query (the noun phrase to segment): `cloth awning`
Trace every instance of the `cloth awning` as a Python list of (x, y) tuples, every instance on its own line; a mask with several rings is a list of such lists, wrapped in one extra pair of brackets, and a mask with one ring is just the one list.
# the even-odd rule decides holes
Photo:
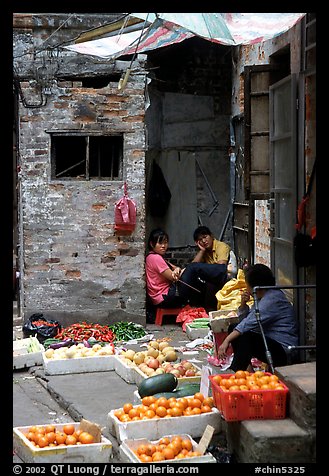
[[(64, 48), (80, 53), (111, 59), (117, 58), (121, 56), (147, 52), (174, 44), (196, 36), (200, 36), (205, 39), (220, 44), (234, 46), (262, 42), (279, 35), (292, 28), (306, 13), (229, 13), (213, 14), (221, 17), (225, 22), (229, 34), (226, 39), (222, 37), (220, 39), (210, 36), (204, 36), (204, 30), (200, 28), (202, 35), (197, 33), (198, 26), (194, 17), (189, 25), (188, 20), (188, 15), (203, 15), (201, 14), (161, 14), (157, 14), (137, 13), (128, 14), (146, 20), (153, 23), (142, 23), (140, 30), (127, 33), (120, 32), (116, 35), (100, 39), (88, 41), (77, 44), (66, 46)], [(188, 30), (187, 26), (190, 26), (193, 30)], [(184, 26), (179, 25), (180, 19)], [(169, 21), (166, 17), (177, 22)]]

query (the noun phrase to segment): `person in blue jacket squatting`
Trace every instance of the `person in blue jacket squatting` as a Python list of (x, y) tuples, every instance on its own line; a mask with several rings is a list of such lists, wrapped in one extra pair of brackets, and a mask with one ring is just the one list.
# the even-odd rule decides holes
[[(227, 372), (240, 370), (247, 370), (253, 356), (263, 362), (267, 362), (265, 345), (255, 313), (255, 303), (249, 308), (247, 304), (255, 286), (275, 286), (275, 278), (270, 268), (262, 264), (256, 264), (248, 267), (245, 271), (246, 290), (241, 294), (241, 304), (238, 309), (239, 323), (229, 326), (227, 336), (218, 349), (218, 357), (224, 359), (228, 348), (231, 343), (233, 350), (233, 359)], [(282, 289), (257, 289), (256, 294), (258, 301), (259, 316), (265, 337), (268, 349), (271, 355), (274, 367), (287, 365), (287, 354), (286, 350), (288, 346), (298, 345), (298, 338), (297, 323), (292, 304), (288, 300)]]

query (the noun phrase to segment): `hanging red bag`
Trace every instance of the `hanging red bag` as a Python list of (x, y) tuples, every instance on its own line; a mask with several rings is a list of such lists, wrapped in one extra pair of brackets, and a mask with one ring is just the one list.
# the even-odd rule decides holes
[(137, 209), (134, 201), (128, 197), (127, 189), (127, 185), (125, 181), (124, 186), (124, 196), (119, 200), (115, 204), (115, 226), (114, 228), (116, 232), (130, 233), (135, 229), (136, 223), (136, 213)]

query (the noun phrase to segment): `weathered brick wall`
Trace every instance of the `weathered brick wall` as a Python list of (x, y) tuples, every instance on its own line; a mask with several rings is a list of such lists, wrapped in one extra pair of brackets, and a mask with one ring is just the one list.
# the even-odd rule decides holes
[[(68, 82), (55, 84), (45, 106), (38, 108), (27, 108), (21, 103), (19, 109), (20, 190), (21, 236), (21, 269), (24, 300), (22, 304), (24, 317), (39, 311), (50, 317), (57, 318), (64, 324), (81, 319), (106, 323), (117, 320), (129, 320), (145, 323), (144, 260), (145, 180), (144, 153), (145, 145), (144, 122), (144, 75), (131, 76), (125, 91), (119, 92), (117, 82), (100, 89), (73, 87)], [(123, 181), (104, 181), (52, 180), (50, 173), (50, 136), (46, 131), (60, 129), (124, 133), (123, 176), (127, 183), (129, 196), (137, 203), (137, 226), (131, 236), (116, 236), (114, 232), (114, 204), (123, 194)], [(33, 83), (23, 82), (20, 87), (27, 102), (36, 101)]]

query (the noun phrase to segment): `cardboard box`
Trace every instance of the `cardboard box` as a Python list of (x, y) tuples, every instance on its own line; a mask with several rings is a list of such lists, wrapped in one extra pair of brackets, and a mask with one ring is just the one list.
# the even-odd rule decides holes
[[(119, 451), (123, 462), (130, 463), (136, 463), (143, 464), (134, 452), (141, 444), (153, 444), (157, 445), (159, 443), (159, 439), (157, 440), (149, 440), (145, 438), (139, 439), (127, 439), (123, 441), (119, 448)], [(209, 453), (206, 452), (205, 454), (200, 456), (194, 457), (190, 457), (179, 459), (171, 459), (165, 460), (161, 463), (177, 463), (181, 464), (190, 463), (217, 463), (216, 459)], [(177, 435), (190, 440), (192, 444), (192, 450), (195, 451), (197, 446), (196, 441), (192, 439), (190, 435), (186, 434), (182, 434), (178, 433)], [(164, 437), (168, 437), (171, 441), (175, 435), (164, 435)]]
[[(24, 435), (32, 425), (19, 427), (13, 427), (13, 448), (18, 457), (25, 463), (33, 463), (37, 464), (42, 463), (105, 463), (109, 462), (112, 455), (112, 444), (110, 440), (101, 435), (101, 441), (97, 443), (44, 448), (36, 448)], [(56, 430), (62, 430), (64, 424), (54, 424)], [(74, 422), (73, 425), (77, 428), (80, 426), (80, 422)], [(43, 427), (46, 425), (35, 425)]]
[(205, 428), (209, 424), (215, 428), (215, 432), (219, 432), (221, 427), (221, 415), (218, 409), (213, 407), (211, 412), (198, 415), (175, 417), (161, 418), (146, 420), (139, 420), (126, 422), (122, 422), (114, 415), (115, 409), (111, 410), (108, 414), (108, 423), (110, 433), (121, 443), (127, 439), (132, 439), (145, 438), (154, 440), (160, 438), (165, 434), (176, 434), (180, 432), (188, 434), (192, 437), (201, 437)]
[[(42, 354), (44, 350), (43, 345), (39, 343), (35, 337), (27, 338), (13, 341), (13, 370), (19, 369), (26, 368), (33, 366), (38, 366), (43, 364)], [(31, 341), (31, 339), (35, 339), (40, 347), (40, 351), (36, 352), (28, 353), (27, 348)]]
[(115, 355), (97, 356), (65, 359), (48, 359), (43, 352), (42, 356), (45, 374), (48, 375), (56, 375), (76, 373), (92, 372), (107, 371), (114, 370), (115, 359)]

